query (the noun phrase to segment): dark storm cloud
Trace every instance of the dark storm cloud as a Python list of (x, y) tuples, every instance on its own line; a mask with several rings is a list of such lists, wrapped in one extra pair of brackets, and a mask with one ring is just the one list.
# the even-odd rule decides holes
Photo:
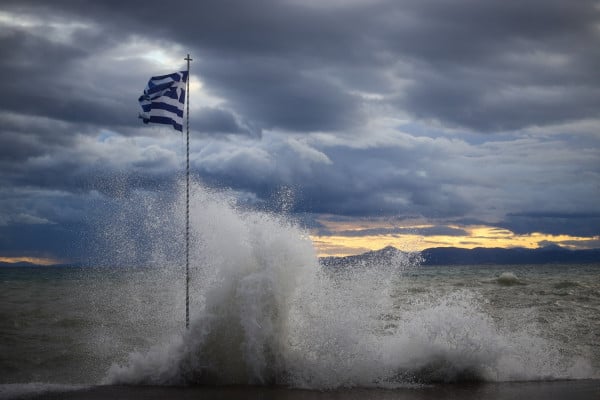
[[(130, 119), (123, 111), (123, 103), (103, 92), (101, 85), (90, 93), (89, 83), (82, 74), (80, 63), (92, 54), (94, 47), (98, 48), (97, 38), (89, 38), (85, 29), (80, 28), (74, 33), (75, 43), (62, 43), (49, 39), (41, 33), (26, 32), (22, 29), (8, 29), (0, 38), (0, 74), (11, 79), (3, 79), (3, 94), (0, 98), (0, 106), (3, 110), (36, 116), (43, 116), (60, 120), (86, 124), (93, 123), (99, 124), (108, 122), (112, 125), (124, 124)], [(95, 83), (101, 83), (102, 76), (97, 74)], [(116, 82), (104, 82), (114, 87)]]
[[(294, 212), (347, 215), (356, 217), (407, 214), (434, 218), (477, 221), (503, 220), (502, 225), (518, 232), (596, 234), (598, 209), (591, 199), (598, 198), (597, 121), (600, 117), (600, 10), (597, 1), (528, 0), (520, 2), (460, 0), (442, 2), (425, 0), (329, 2), (261, 0), (257, 1), (210, 0), (199, 2), (166, 2), (79, 1), (5, 0), (0, 15), (0, 78), (0, 188), (38, 189), (39, 204), (24, 202), (23, 197), (2, 192), (6, 205), (0, 212), (0, 223), (8, 236), (12, 225), (26, 232), (36, 224), (49, 235), (74, 222), (52, 212), (63, 199), (48, 194), (56, 191), (74, 194), (73, 209), (84, 207), (88, 194), (97, 191), (109, 198), (123, 197), (126, 190), (164, 188), (175, 179), (181, 166), (172, 138), (140, 124), (136, 100), (150, 76), (160, 72), (151, 50), (171, 49), (193, 55), (193, 76), (201, 81), (198, 99), (191, 119), (193, 136), (192, 173), (211, 185), (230, 187), (259, 202), (270, 202), (282, 188), (291, 188), (295, 194)], [(569, 210), (589, 210), (589, 219)], [(541, 215), (514, 211), (544, 209)], [(395, 123), (381, 124), (382, 119), (395, 119)]]
[[(422, 2), (414, 8), (416, 27), (400, 28), (396, 34), (402, 51), (413, 56), (421, 68), (414, 73), (412, 82), (400, 97), (399, 105), (419, 117), (435, 119), (445, 123), (486, 131), (517, 129), (532, 125), (542, 125), (588, 117), (597, 117), (600, 103), (599, 82), (600, 51), (596, 45), (599, 37), (597, 26), (600, 11), (594, 1), (571, 3), (560, 1), (494, 2), (459, 1), (455, 2)], [(412, 42), (400, 39), (409, 36)]]
[[(252, 6), (226, 2), (202, 3), (189, 15), (195, 22), (173, 31), (173, 36), (184, 42), (190, 37), (196, 37), (198, 46), (209, 51), (204, 65), (206, 78), (239, 108), (258, 118), (267, 127), (274, 126), (301, 131), (305, 130), (345, 128), (348, 117), (357, 113), (357, 101), (347, 94), (354, 89), (390, 95), (393, 79), (381, 80), (382, 69), (396, 78), (407, 80), (407, 86), (398, 90), (391, 104), (416, 116), (479, 131), (508, 130), (599, 116), (600, 51), (597, 47), (599, 11), (595, 1), (587, 1), (566, 5), (564, 1), (495, 2), (488, 3), (467, 0), (450, 2), (377, 2), (346, 8), (302, 7), (299, 2), (292, 6), (281, 2), (261, 2)], [(235, 28), (217, 24), (219, 20), (232, 21)], [(360, 79), (351, 79), (353, 73), (357, 68)], [(203, 13), (204, 6), (212, 12)]]
[[(309, 77), (304, 74), (302, 53), (291, 59), (285, 58), (299, 50), (309, 53), (323, 42), (326, 47), (321, 53), (340, 47), (340, 43), (331, 43), (334, 37), (325, 32), (333, 14), (324, 19), (316, 12), (295, 14), (296, 7), (288, 7), (276, 2), (244, 3), (222, 1), (190, 4), (188, 12), (165, 15), (162, 11), (165, 3), (149, 2), (142, 7), (127, 8), (132, 3), (120, 3), (116, 9), (108, 2), (85, 4), (74, 2), (57, 2), (55, 7), (67, 15), (78, 16), (99, 23), (97, 38), (83, 37), (91, 42), (92, 47), (82, 43), (78, 46), (58, 45), (42, 38), (17, 35), (11, 38), (15, 43), (6, 43), (6, 47), (19, 49), (19, 57), (24, 58), (44, 47), (55, 59), (50, 70), (37, 71), (19, 70), (10, 65), (6, 72), (16, 76), (40, 76), (23, 89), (24, 79), (15, 79), (14, 92), (9, 103), (0, 106), (51, 115), (65, 119), (98, 122), (99, 116), (111, 115), (110, 124), (127, 124), (127, 117), (122, 111), (122, 104), (105, 104), (88, 96), (77, 97), (76, 88), (82, 83), (61, 82), (61, 75), (52, 72), (66, 69), (71, 59), (91, 54), (94, 48), (117, 43), (117, 38), (142, 33), (164, 39), (180, 40), (197, 49), (203, 58), (198, 60), (203, 78), (209, 83), (213, 92), (224, 95), (227, 100), (245, 119), (259, 123), (259, 129), (276, 127), (294, 130), (322, 130), (348, 127), (358, 109), (355, 99), (345, 91), (316, 75)], [(36, 102), (31, 102), (33, 91), (52, 79), (56, 80), (44, 96), (37, 96)], [(160, 28), (142, 23), (145, 16), (161, 15)], [(351, 38), (331, 31), (349, 45)], [(66, 92), (73, 92), (75, 96), (60, 96)], [(106, 43), (97, 44), (98, 37)], [(310, 24), (315, 24), (315, 30), (310, 29)], [(28, 65), (35, 64), (35, 58)], [(62, 101), (51, 101), (58, 98)]]
[[(465, 127), (481, 132), (491, 132), (515, 130), (534, 125), (549, 125), (599, 116), (600, 102), (600, 93), (596, 86), (587, 87), (583, 82), (572, 85), (543, 84), (535, 82), (538, 71), (534, 68), (520, 73), (524, 76), (514, 79), (505, 76), (501, 70), (482, 79), (474, 76), (471, 71), (447, 71), (443, 74), (439, 71), (417, 74), (422, 78), (410, 86), (398, 101), (398, 105), (413, 113), (416, 117), (435, 119), (450, 126)], [(600, 81), (594, 72), (588, 78)], [(524, 82), (529, 76), (533, 77), (528, 84)]]
[(358, 237), (366, 235), (372, 236), (375, 235), (404, 235), (408, 234), (413, 235), (432, 236), (436, 236), (440, 235), (445, 236), (465, 236), (469, 234), (465, 230), (446, 226), (432, 226), (434, 227), (418, 228), (383, 228), (361, 229), (346, 231), (335, 232), (336, 236)]
[(0, 164), (5, 164), (8, 169), (11, 164), (17, 161), (24, 160), (30, 157), (38, 156), (43, 154), (44, 150), (35, 137), (31, 135), (18, 132), (6, 131), (0, 131)]
[(271, 59), (247, 60), (242, 61), (233, 59), (207, 63), (201, 69), (208, 82), (217, 86), (215, 92), (229, 101), (235, 109), (253, 118), (261, 127), (266, 129), (279, 128), (301, 131), (336, 130), (351, 127), (353, 123), (359, 123), (360, 103), (355, 97), (344, 92), (339, 88), (319, 77), (305, 76), (293, 62), (280, 62)]
[(259, 138), (262, 134), (261, 130), (248, 123), (240, 122), (231, 111), (218, 108), (211, 108), (205, 107), (201, 109), (191, 117), (191, 124), (196, 131), (209, 134), (241, 134)]
[(225, 186), (258, 194), (260, 198), (267, 199), (282, 186), (291, 188), (294, 192), (293, 210), (297, 212), (332, 213), (355, 216), (375, 216), (417, 213), (424, 216), (437, 218), (459, 216), (471, 208), (473, 204), (452, 188), (440, 190), (440, 178), (425, 179), (418, 173), (424, 162), (418, 160), (419, 151), (398, 149), (331, 149), (325, 154), (294, 141), (286, 141), (265, 137), (263, 141), (274, 141), (264, 146), (246, 147), (241, 143), (203, 149), (212, 156), (206, 157), (198, 164), (202, 178), (211, 182), (220, 182)]
[(0, 226), (0, 254), (4, 257), (19, 257), (25, 254), (34, 257), (44, 257), (55, 258), (58, 252), (65, 260), (72, 259), (80, 259), (85, 253), (81, 252), (82, 226), (69, 225), (47, 224), (18, 224), (20, 225)]
[(558, 235), (561, 234), (568, 234), (576, 236), (600, 236), (600, 213), (596, 212), (585, 213), (583, 212), (558, 213), (550, 213), (531, 212), (527, 213), (509, 213), (506, 218), (499, 226), (504, 227), (518, 234), (536, 232)]
[(41, 188), (11, 188), (0, 184), (0, 252), (0, 256), (10, 257), (27, 255), (38, 257), (46, 257), (64, 259), (80, 259), (85, 253), (85, 246), (90, 230), (89, 221), (95, 211), (90, 200), (93, 196), (86, 194), (72, 194), (58, 190), (45, 190)]
[[(481, 131), (508, 130), (599, 116), (600, 51), (597, 46), (599, 12), (596, 1), (581, 1), (567, 5), (564, 1), (486, 2), (463, 0), (448, 2), (418, 1), (369, 2), (343, 7), (263, 0), (258, 2), (228, 1), (207, 1), (185, 4), (172, 3), (168, 8), (186, 11), (164, 14), (164, 1), (146, 1), (143, 7), (133, 3), (58, 1), (52, 5), (66, 14), (101, 22), (103, 39), (139, 34), (174, 40), (196, 49), (200, 73), (215, 93), (220, 93), (243, 118), (256, 121), (263, 128), (280, 128), (299, 131), (344, 129), (360, 121), (361, 103), (351, 93), (357, 90), (389, 96), (389, 105), (419, 117)], [(65, 53), (67, 58), (77, 56), (77, 49), (56, 48), (51, 55)], [(406, 81), (401, 87), (393, 89), (395, 79)], [(87, 114), (81, 109), (65, 117)], [(143, 22), (156, 20), (159, 14), (160, 24)]]

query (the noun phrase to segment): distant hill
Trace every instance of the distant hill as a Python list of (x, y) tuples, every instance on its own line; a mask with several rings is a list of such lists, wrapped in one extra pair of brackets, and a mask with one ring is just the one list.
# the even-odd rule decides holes
[(0, 268), (3, 267), (28, 267), (37, 266), (36, 264), (28, 262), (22, 261), (18, 262), (0, 262)]
[(330, 267), (345, 266), (349, 265), (356, 266), (365, 266), (376, 265), (384, 263), (388, 263), (393, 260), (413, 262), (421, 259), (421, 255), (418, 253), (409, 253), (401, 251), (391, 246), (389, 246), (382, 249), (374, 251), (370, 251), (363, 254), (343, 257), (324, 257), (320, 259), (322, 265)]
[[(448, 247), (426, 249), (420, 253), (421, 265), (466, 265), (489, 264), (506, 264), (510, 265), (523, 264), (578, 263), (600, 263), (600, 249), (580, 250), (571, 250), (556, 246), (550, 246), (536, 249), (513, 248), (509, 249), (497, 248), (480, 248), (468, 249)], [(344, 257), (325, 257), (321, 259), (322, 264), (328, 266), (364, 264), (370, 264), (392, 259), (392, 257), (420, 257), (414, 253), (405, 253), (393, 247), (389, 246), (380, 250), (367, 252), (360, 255)]]
[(17, 262), (0, 262), (0, 268), (7, 267), (78, 267), (82, 265), (78, 264), (60, 264), (42, 265), (24, 261), (21, 261)]
[(423, 265), (457, 265), (480, 264), (537, 264), (560, 263), (600, 263), (600, 249), (580, 250), (571, 250), (556, 246), (543, 247), (545, 248), (534, 249), (514, 248), (510, 249), (496, 248), (476, 248), (472, 249), (450, 248), (433, 248), (425, 250), (421, 253), (424, 260)]

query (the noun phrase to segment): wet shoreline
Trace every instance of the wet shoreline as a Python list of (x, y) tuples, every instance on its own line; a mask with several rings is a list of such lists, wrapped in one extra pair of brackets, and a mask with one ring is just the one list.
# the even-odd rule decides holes
[(269, 400), (273, 399), (300, 400), (338, 400), (342, 399), (355, 400), (369, 399), (378, 400), (413, 400), (458, 399), (464, 400), (487, 399), (497, 400), (520, 399), (529, 400), (546, 399), (592, 400), (600, 398), (600, 380), (577, 380), (575, 381), (556, 381), (484, 383), (439, 384), (413, 388), (387, 389), (364, 389), (360, 388), (350, 389), (325, 390), (321, 391), (258, 386), (198, 386), (180, 387), (158, 386), (128, 386), (114, 385), (94, 386), (81, 389), (24, 394), (10, 399), (63, 400), (97, 400), (104, 399), (119, 400), (142, 399), (171, 399), (176, 400), (201, 399), (205, 400), (236, 399), (254, 399)]

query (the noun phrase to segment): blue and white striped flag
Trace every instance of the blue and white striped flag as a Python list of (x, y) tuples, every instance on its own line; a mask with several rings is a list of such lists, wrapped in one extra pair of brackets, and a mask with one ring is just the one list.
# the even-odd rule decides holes
[(188, 77), (188, 71), (181, 71), (172, 74), (152, 77), (149, 81), (143, 95), (138, 100), (144, 112), (139, 114), (144, 123), (154, 123), (172, 125), (177, 131), (182, 131), (183, 123), (183, 116), (186, 93), (186, 84)]

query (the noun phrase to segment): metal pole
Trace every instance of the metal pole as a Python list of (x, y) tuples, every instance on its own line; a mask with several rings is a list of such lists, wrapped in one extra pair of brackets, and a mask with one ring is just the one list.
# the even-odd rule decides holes
[(186, 59), (187, 63), (186, 99), (186, 165), (186, 318), (186, 329), (189, 329), (189, 280), (190, 282), (189, 273), (189, 231), (190, 227), (189, 216), (189, 197), (190, 193), (189, 186), (189, 113), (189, 99), (190, 93), (189, 89), (190, 75), (190, 61), (193, 61), (188, 53)]

